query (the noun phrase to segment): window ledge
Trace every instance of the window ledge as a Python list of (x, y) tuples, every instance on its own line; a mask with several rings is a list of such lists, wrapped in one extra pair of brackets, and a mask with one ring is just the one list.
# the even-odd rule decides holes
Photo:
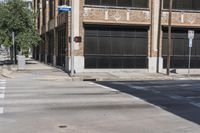
[[(172, 9), (172, 12), (179, 12), (192, 13), (200, 13), (200, 10), (186, 10), (176, 9)], [(168, 9), (164, 9), (162, 10), (168, 12), (170, 10)]]
[(147, 8), (133, 7), (126, 7), (112, 6), (108, 6), (94, 5), (84, 5), (84, 7), (93, 8), (98, 8), (111, 9), (120, 9), (133, 10), (145, 10), (149, 11), (150, 9), (151, 8)]

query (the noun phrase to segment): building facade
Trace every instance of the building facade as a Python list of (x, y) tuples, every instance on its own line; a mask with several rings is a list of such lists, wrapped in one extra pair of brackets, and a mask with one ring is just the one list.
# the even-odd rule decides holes
[[(166, 67), (167, 62), (168, 38), (167, 30), (168, 24), (168, 14), (169, 0), (163, 0), (163, 4), (159, 2), (162, 0), (75, 0), (75, 30), (75, 36), (81, 36), (82, 40), (80, 43), (75, 43), (74, 47), (75, 59), (74, 66), (76, 72), (93, 72), (117, 70), (137, 71), (139, 70), (153, 72), (158, 72), (163, 71)], [(38, 60), (55, 66), (59, 66), (69, 72), (71, 70), (70, 65), (71, 61), (70, 52), (70, 23), (71, 17), (70, 13), (58, 13), (58, 5), (70, 5), (70, 0), (34, 0), (33, 5), (33, 10), (37, 15), (36, 20), (38, 32), (39, 32), (44, 41), (43, 43), (34, 48), (33, 57)], [(171, 68), (187, 68), (188, 53), (188, 42), (187, 33), (189, 29), (195, 30), (195, 35), (192, 53), (191, 68), (200, 68), (200, 40), (200, 0), (173, 0), (172, 25), (172, 39), (173, 45), (172, 49), (171, 64)], [(159, 15), (160, 6), (162, 8), (161, 21), (161, 28), (159, 24), (160, 21)]]

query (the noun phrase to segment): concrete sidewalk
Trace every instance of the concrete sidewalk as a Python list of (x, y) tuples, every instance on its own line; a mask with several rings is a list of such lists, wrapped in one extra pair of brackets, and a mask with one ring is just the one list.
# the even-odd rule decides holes
[[(101, 72), (97, 72), (77, 73), (74, 77), (70, 77), (67, 73), (62, 70), (52, 66), (33, 60), (30, 59), (26, 61), (26, 70), (22, 71), (17, 71), (17, 67), (16, 65), (6, 66), (2, 66), (1, 70), (0, 71), (2, 76), (6, 77), (7, 78), (18, 78), (19, 76), (23, 76), (23, 74), (28, 75), (26, 74), (33, 75), (35, 76), (29, 76), (34, 79), (41, 80), (55, 80), (76, 81), (126, 81), (131, 80), (129, 81), (136, 80), (185, 80), (183, 79), (188, 80), (188, 79), (193, 80), (199, 80), (200, 78), (200, 74), (198, 75), (194, 75), (194, 73), (189, 77), (185, 74), (183, 72), (179, 74), (173, 74), (173, 73), (169, 76), (163, 73), (149, 73), (145, 71), (144, 72), (140, 71), (139, 72), (135, 71), (121, 71)], [(20, 75), (17, 73), (21, 73)]]

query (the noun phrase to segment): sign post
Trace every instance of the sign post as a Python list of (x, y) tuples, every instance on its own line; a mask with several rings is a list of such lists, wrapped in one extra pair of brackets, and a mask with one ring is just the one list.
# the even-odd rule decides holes
[(190, 73), (191, 63), (191, 53), (192, 45), (194, 37), (194, 30), (189, 30), (188, 32), (189, 46), (189, 55), (188, 68), (188, 77), (190, 77)]
[(16, 33), (12, 32), (12, 37), (13, 49), (13, 63), (16, 64), (15, 59), (15, 54), (16, 56), (15, 49), (15, 34)]

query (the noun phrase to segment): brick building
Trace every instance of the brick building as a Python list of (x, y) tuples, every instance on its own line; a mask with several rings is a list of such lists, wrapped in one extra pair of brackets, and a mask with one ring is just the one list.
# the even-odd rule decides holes
[[(166, 67), (167, 51), (168, 47), (167, 42), (167, 38), (168, 10), (169, 0), (163, 0), (161, 20), (161, 28), (159, 28), (159, 12), (160, 0), (74, 0), (76, 4), (75, 5), (75, 36), (82, 36), (82, 42), (74, 44), (75, 54), (75, 71), (77, 72), (121, 70), (142, 70), (152, 72), (161, 71)], [(34, 10), (37, 14), (36, 22), (38, 31), (45, 42), (34, 48), (34, 58), (43, 62), (51, 64), (55, 66), (59, 66), (67, 71), (70, 71), (70, 43), (69, 39), (70, 35), (70, 13), (58, 13), (58, 5), (70, 5), (70, 1), (66, 0), (34, 0), (33, 5)], [(172, 27), (172, 33), (173, 47), (171, 61), (171, 67), (176, 68), (187, 68), (188, 50), (188, 42), (187, 35), (188, 29), (194, 29), (195, 33), (194, 44), (192, 50), (192, 55), (191, 68), (200, 68), (200, 0), (173, 0)], [(159, 39), (159, 29), (161, 34)]]

